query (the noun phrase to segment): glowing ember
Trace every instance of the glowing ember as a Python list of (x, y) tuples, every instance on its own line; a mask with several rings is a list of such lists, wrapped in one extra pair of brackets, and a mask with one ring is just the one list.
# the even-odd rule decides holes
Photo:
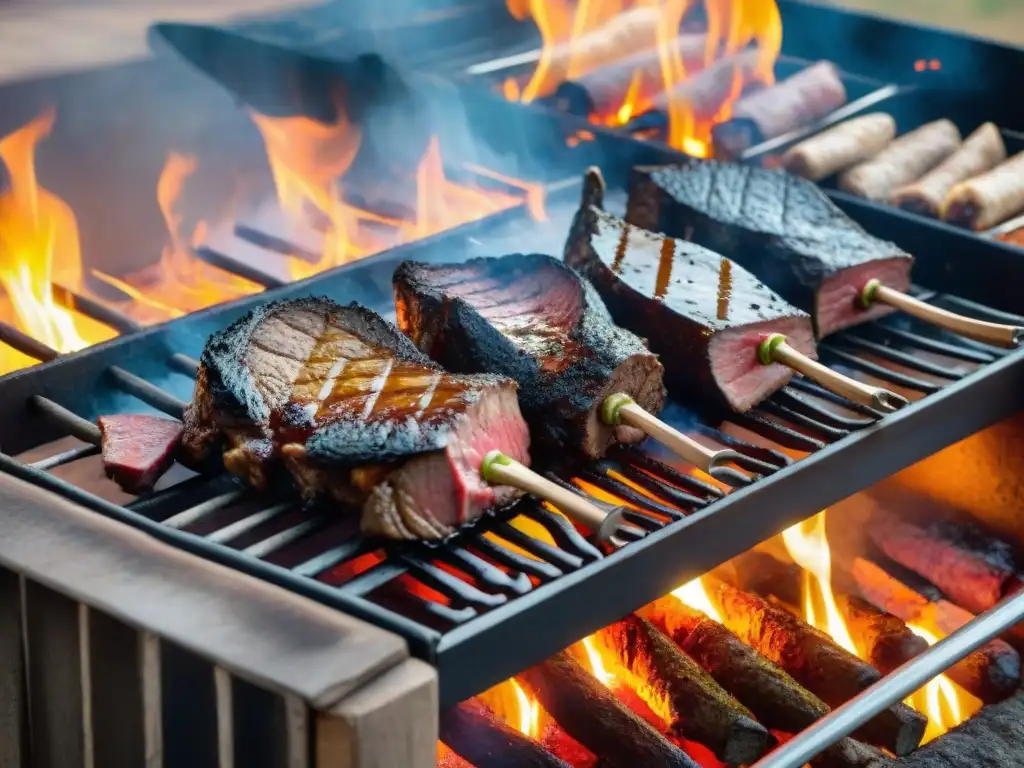
[(601, 683), (607, 687), (613, 687), (617, 677), (609, 671), (604, 664), (600, 653), (593, 639), (589, 637), (582, 640), (582, 645), (592, 673)]
[[(71, 352), (110, 337), (112, 332), (58, 305), (55, 300), (53, 288), (55, 284), (78, 290), (81, 282), (81, 259), (77, 224), (74, 214), (64, 201), (38, 184), (35, 165), (36, 145), (52, 131), (56, 113), (49, 111), (0, 140), (0, 159), (7, 170), (8, 186), (0, 197), (0, 282), (11, 305), (4, 319), (58, 352)], [(0, 371), (5, 373), (33, 362), (5, 347), (0, 360)]]
[(529, 696), (516, 681), (510, 681), (515, 693), (519, 707), (519, 717), (518, 730), (525, 735), (536, 739), (539, 733), (539, 717), (540, 707), (539, 702)]
[(673, 591), (672, 595), (689, 607), (700, 611), (713, 620), (722, 623), (722, 616), (712, 602), (701, 579), (696, 578)]

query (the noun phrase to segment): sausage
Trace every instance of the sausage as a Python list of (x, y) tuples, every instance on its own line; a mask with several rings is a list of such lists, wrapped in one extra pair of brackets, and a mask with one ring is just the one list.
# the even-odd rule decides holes
[(891, 115), (884, 113), (872, 113), (847, 120), (793, 146), (783, 154), (781, 162), (784, 169), (813, 181), (819, 181), (876, 155), (889, 145), (896, 135), (896, 124)]
[(841, 174), (838, 187), (845, 191), (875, 201), (888, 201), (894, 190), (919, 178), (952, 154), (961, 145), (961, 136), (957, 126), (947, 119), (942, 119), (927, 124), (896, 139), (872, 159), (859, 164)]
[(663, 91), (651, 100), (648, 111), (667, 113), (670, 104), (687, 103), (696, 120), (709, 120), (713, 118), (727, 99), (731, 96), (735, 88), (737, 77), (741, 83), (749, 83), (755, 75), (760, 55), (756, 49), (748, 49), (722, 58), (692, 77), (680, 82), (669, 94)]
[(1024, 151), (984, 174), (957, 184), (949, 191), (943, 206), (942, 217), (945, 221), (979, 231), (990, 228), (1024, 211)]
[(734, 155), (762, 142), (782, 135), (798, 128), (813, 124), (847, 102), (847, 92), (835, 65), (827, 61), (821, 61), (774, 85), (742, 98), (734, 106), (731, 119), (716, 126), (713, 130), (715, 145)]
[(992, 122), (984, 124), (968, 137), (960, 148), (930, 172), (913, 183), (899, 188), (893, 193), (891, 202), (903, 209), (937, 218), (948, 193), (957, 183), (987, 172), (1007, 159), (1007, 151), (999, 129)]

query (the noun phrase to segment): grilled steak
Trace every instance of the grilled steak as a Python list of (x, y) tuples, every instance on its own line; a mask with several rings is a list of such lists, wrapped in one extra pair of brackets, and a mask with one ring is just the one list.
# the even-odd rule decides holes
[(354, 304), (343, 307), (320, 297), (266, 304), (210, 338), (203, 353), (193, 401), (186, 410), (183, 452), (194, 465), (222, 446), (225, 467), (255, 487), (265, 488), (278, 465), (288, 469), (306, 500), (326, 495), (345, 504), (361, 504), (363, 531), (395, 539), (438, 539), (495, 505), (509, 502), (516, 494), (511, 488), (489, 486), (479, 475), (480, 460), (495, 447), (528, 464), (528, 432), (518, 407), (515, 382), (498, 376), (452, 376), (423, 355), (391, 325), (371, 311)]
[(139, 494), (149, 491), (173, 463), (176, 451), (182, 439), (183, 426), (179, 421), (153, 415), (139, 414), (100, 416), (97, 422), (101, 432), (101, 455), (106, 475), (128, 493)]
[(602, 211), (604, 182), (596, 168), (585, 173), (581, 206), (573, 221), (565, 251), (565, 260), (593, 282), (618, 323), (648, 339), (652, 350), (660, 354), (670, 391), (714, 406), (724, 404), (743, 413), (788, 382), (792, 371), (781, 364), (761, 365), (756, 354), (760, 344), (771, 332), (787, 335), (790, 345), (812, 358), (817, 355), (809, 316), (793, 307), (737, 264), (700, 246), (646, 231)]
[(578, 446), (588, 457), (599, 458), (612, 442), (637, 442), (645, 437), (641, 431), (625, 426), (615, 429), (604, 424), (599, 413), (606, 396), (623, 391), (649, 412), (658, 413), (664, 403), (663, 368), (639, 338), (615, 325), (595, 289), (575, 272), (551, 256), (514, 254), (500, 258), (483, 258), (456, 265), (430, 265), (406, 261), (395, 271), (394, 282), (399, 327), (426, 353), (449, 370), (465, 373), (500, 373), (518, 382), (520, 403), (535, 439), (550, 447)]
[(812, 313), (819, 338), (893, 311), (878, 301), (865, 310), (858, 300), (868, 279), (877, 278), (894, 290), (907, 291), (913, 259), (894, 244), (874, 238), (843, 213), (811, 182), (786, 173), (740, 165), (707, 161), (685, 166), (635, 168), (630, 183), (627, 220), (638, 226), (686, 238), (726, 255), (751, 271), (793, 305)]

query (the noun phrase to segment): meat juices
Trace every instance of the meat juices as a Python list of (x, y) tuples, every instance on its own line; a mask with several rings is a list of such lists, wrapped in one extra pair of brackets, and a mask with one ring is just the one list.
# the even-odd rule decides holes
[(362, 506), (362, 531), (394, 539), (439, 539), (493, 507), (511, 502), (518, 494), (513, 488), (489, 486), (480, 475), (480, 461), (494, 448), (523, 463), (528, 463), (528, 432), (519, 410), (515, 383), (503, 377), (451, 375), (424, 356), (404, 335), (376, 314), (356, 304), (341, 306), (324, 297), (272, 302), (253, 311), (209, 339), (202, 356), (193, 400), (185, 412), (184, 456), (194, 465), (202, 464), (213, 452), (223, 450), (224, 467), (257, 489), (265, 489), (280, 466), (290, 473), (305, 499), (329, 497), (344, 504)]
[(813, 181), (820, 181), (857, 163), (862, 162), (876, 155), (889, 145), (896, 135), (896, 124), (892, 116), (885, 113), (872, 113), (847, 120), (797, 144), (786, 151), (782, 157), (782, 166), (785, 170)]
[(1007, 152), (1000, 131), (992, 122), (984, 124), (967, 138), (957, 151), (924, 176), (912, 183), (898, 189), (893, 193), (891, 202), (900, 208), (931, 217), (938, 217), (948, 193), (957, 183), (989, 171), (1007, 158)]
[(812, 314), (819, 338), (894, 311), (878, 301), (865, 309), (859, 300), (865, 284), (874, 277), (896, 291), (908, 291), (913, 258), (891, 243), (875, 238), (850, 219), (812, 182), (786, 173), (741, 165), (708, 161), (697, 164), (633, 169), (626, 219), (635, 225), (688, 239), (727, 256), (758, 277), (790, 303)]
[(944, 204), (943, 219), (951, 223), (978, 231), (986, 230), (1024, 212), (1024, 152), (1018, 154), (986, 173), (958, 184), (950, 190)]
[(844, 172), (839, 179), (839, 186), (843, 191), (878, 202), (887, 202), (897, 189), (916, 180), (954, 153), (961, 145), (961, 136), (958, 128), (950, 120), (942, 119), (927, 124), (896, 139), (876, 156)]
[(99, 417), (97, 422), (101, 432), (101, 455), (106, 476), (114, 480), (126, 492), (138, 495), (149, 491), (173, 463), (177, 449), (182, 439), (183, 424), (176, 420), (147, 414), (123, 414)]
[(816, 122), (846, 103), (848, 95), (834, 63), (821, 61), (772, 86), (741, 98), (734, 106), (731, 118), (715, 127), (712, 132), (716, 146), (721, 146), (735, 155), (754, 145)]
[(670, 391), (711, 406), (726, 406), (740, 412), (749, 410), (788, 382), (793, 372), (781, 364), (761, 365), (757, 355), (759, 345), (770, 333), (785, 333), (791, 346), (811, 358), (817, 357), (809, 316), (793, 307), (737, 264), (698, 245), (646, 231), (602, 211), (604, 183), (597, 168), (585, 173), (581, 207), (575, 216), (565, 248), (565, 261), (592, 281), (618, 323), (647, 338), (652, 350), (660, 355)]
[(626, 392), (646, 411), (657, 414), (664, 405), (663, 367), (635, 335), (616, 326), (596, 291), (574, 271), (550, 256), (517, 254), (498, 258), (475, 259), (461, 264), (437, 265), (404, 261), (393, 276), (399, 326), (421, 350), (449, 370), (465, 373), (498, 373), (518, 382), (520, 405), (532, 429), (533, 437), (550, 450), (578, 449), (591, 458), (599, 458), (613, 442), (640, 442), (646, 435), (631, 426), (609, 427), (601, 420), (600, 411), (605, 398), (616, 392)]

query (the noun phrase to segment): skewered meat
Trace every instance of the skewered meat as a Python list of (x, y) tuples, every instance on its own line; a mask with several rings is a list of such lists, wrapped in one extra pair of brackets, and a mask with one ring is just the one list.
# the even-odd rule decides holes
[(721, 147), (729, 154), (736, 155), (757, 144), (814, 123), (846, 103), (847, 95), (845, 87), (834, 64), (827, 61), (821, 61), (770, 87), (759, 90), (739, 100), (735, 105), (730, 119), (716, 126), (712, 132), (716, 148)]
[(820, 181), (857, 163), (863, 162), (881, 152), (896, 136), (896, 124), (892, 116), (885, 113), (872, 113), (847, 120), (797, 144), (786, 151), (782, 157), (782, 166), (785, 170), (813, 181)]
[(485, 454), (495, 448), (526, 464), (529, 435), (518, 408), (515, 382), (497, 376), (460, 376), (449, 374), (420, 353), (409, 340), (376, 314), (353, 303), (344, 307), (319, 297), (269, 303), (210, 337), (202, 356), (194, 397), (185, 414), (184, 454), (196, 465), (226, 444), (223, 460), (227, 469), (258, 489), (266, 487), (276, 467), (283, 462), (306, 499), (327, 495), (344, 504), (361, 504), (363, 531), (396, 539), (438, 539), (492, 507), (514, 499), (514, 489), (490, 486), (480, 477), (479, 464)]
[(987, 229), (1011, 218), (1024, 211), (1024, 152), (1018, 154), (986, 173), (958, 184), (950, 190), (943, 207), (943, 220), (979, 231)]
[(876, 301), (866, 310), (858, 301), (868, 279), (877, 278), (896, 291), (908, 290), (913, 259), (894, 244), (874, 238), (844, 214), (811, 182), (789, 174), (741, 165), (708, 161), (687, 166), (635, 168), (630, 185), (627, 220), (638, 226), (672, 235), (688, 235), (691, 240), (728, 256), (760, 278), (787, 301), (812, 313), (819, 338), (893, 311)]
[(984, 124), (967, 138), (960, 148), (930, 172), (913, 183), (897, 189), (892, 196), (892, 203), (898, 207), (932, 217), (939, 217), (947, 193), (958, 183), (986, 172), (1004, 161), (1008, 155), (999, 129), (992, 122)]
[(664, 404), (663, 367), (638, 337), (615, 326), (594, 288), (571, 269), (547, 255), (517, 255), (475, 260), (455, 265), (430, 265), (406, 261), (396, 270), (394, 278), (398, 325), (419, 347), (448, 370), (465, 373), (499, 373), (518, 381), (521, 407), (532, 428), (532, 434), (550, 448), (577, 446), (589, 457), (599, 458), (612, 442), (638, 442), (645, 435), (631, 426), (609, 427), (601, 420), (600, 409), (606, 396), (620, 391), (630, 395), (645, 410), (657, 414)]
[(97, 421), (101, 432), (101, 455), (106, 474), (128, 493), (139, 494), (149, 491), (172, 464), (182, 437), (183, 426), (179, 421), (147, 414), (125, 414), (100, 417)]
[(955, 152), (961, 144), (961, 136), (957, 127), (950, 120), (942, 119), (925, 125), (896, 139), (876, 156), (844, 172), (839, 179), (839, 188), (845, 191), (875, 201), (888, 201), (895, 190), (921, 177)]
[(816, 356), (809, 316), (791, 306), (736, 263), (694, 244), (644, 231), (602, 211), (604, 182), (596, 168), (585, 173), (581, 206), (572, 224), (565, 250), (565, 261), (591, 279), (619, 323), (648, 338), (653, 350), (661, 355), (670, 389), (707, 404), (728, 406), (743, 413), (790, 381), (791, 370), (779, 364), (762, 365), (757, 358), (757, 348), (769, 333), (785, 333), (793, 347), (812, 358)]

